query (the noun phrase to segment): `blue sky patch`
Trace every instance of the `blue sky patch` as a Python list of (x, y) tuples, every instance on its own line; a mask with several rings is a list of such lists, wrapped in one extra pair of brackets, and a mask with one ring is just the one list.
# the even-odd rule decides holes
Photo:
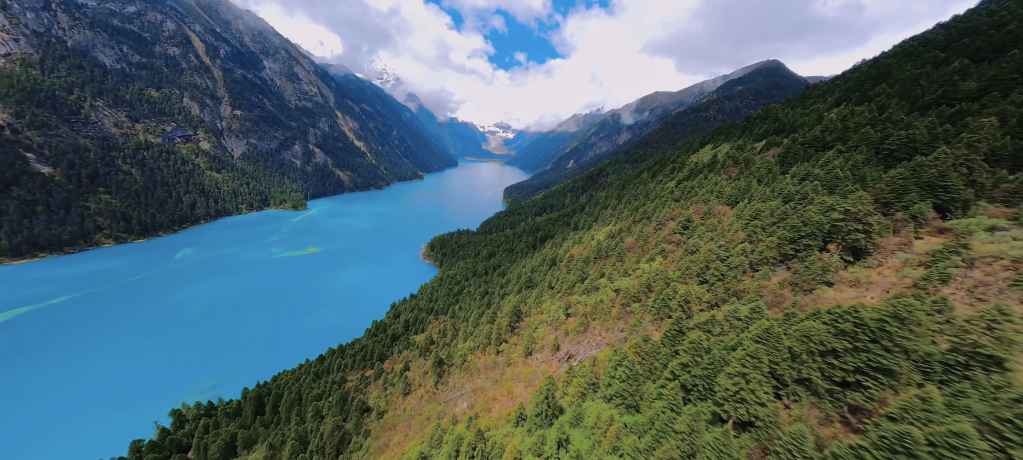
[(514, 17), (500, 10), (497, 14), (504, 17), (508, 32), (492, 31), (486, 36), (495, 49), (495, 53), (491, 55), (489, 60), (501, 69), (508, 70), (524, 63), (515, 58), (517, 53), (524, 53), (528, 61), (543, 63), (550, 59), (561, 57), (545, 35), (552, 29), (550, 25), (540, 23), (537, 29), (519, 23)]
[(437, 5), (440, 9), (449, 15), (452, 19), (454, 23), (456, 29), (460, 30), (464, 23), (464, 19), (460, 12), (455, 9), (446, 7), (443, 5), (441, 0), (425, 0), (426, 3), (433, 4)]
[(610, 0), (552, 0), (554, 11), (564, 16), (571, 10), (580, 5), (585, 5), (586, 9), (590, 9), (594, 7), (605, 9), (609, 8)]
[[(558, 28), (558, 24), (547, 24), (543, 20), (534, 25), (522, 24), (505, 11), (499, 10), (496, 14), (501, 15), (505, 21), (507, 32), (491, 30), (485, 35), (495, 49), (495, 53), (488, 59), (499, 68), (509, 70), (523, 64), (520, 58), (525, 56), (526, 62), (533, 62), (541, 64), (551, 59), (562, 57), (551, 43), (547, 36)], [(608, 8), (611, 0), (552, 0), (554, 12), (561, 15), (566, 15), (573, 9), (581, 5), (587, 8)], [(461, 29), (465, 21), (461, 13), (453, 8), (445, 7), (442, 0), (424, 0), (428, 3), (435, 4), (450, 16), (456, 28)]]

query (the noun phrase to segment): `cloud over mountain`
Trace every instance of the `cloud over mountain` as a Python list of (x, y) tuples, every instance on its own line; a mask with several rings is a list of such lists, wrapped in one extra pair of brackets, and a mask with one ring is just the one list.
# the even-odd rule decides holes
[[(275, 28), (328, 61), (342, 63), (361, 73), (376, 59), (385, 64), (438, 115), (453, 115), (482, 124), (513, 119), (540, 127), (551, 127), (574, 113), (584, 113), (599, 107), (615, 108), (654, 91), (675, 91), (696, 82), (768, 58), (779, 58), (803, 75), (835, 74), (976, 3), (972, 0), (548, 0), (232, 0), (266, 18)], [(557, 54), (544, 57), (515, 46), (539, 39), (550, 44)], [(500, 52), (510, 57), (505, 69), (497, 65), (491, 58)]]

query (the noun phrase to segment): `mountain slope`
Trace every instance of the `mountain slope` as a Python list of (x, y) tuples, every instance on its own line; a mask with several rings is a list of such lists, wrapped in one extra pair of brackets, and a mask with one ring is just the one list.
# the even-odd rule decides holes
[(384, 112), (388, 118), (400, 127), (400, 132), (415, 138), (416, 145), (422, 145), (427, 149), (440, 149), (453, 158), (458, 158), (457, 151), (447, 146), (446, 139), (437, 137), (435, 130), (436, 118), (430, 114), (424, 116), (396, 99), (379, 83), (360, 77), (346, 67), (340, 64), (320, 65), (326, 69), (340, 86), (352, 92), (357, 99)]
[[(634, 140), (633, 135), (651, 133), (651, 138), (659, 140), (661, 148), (670, 148), (687, 139), (705, 134), (720, 124), (738, 120), (760, 109), (780, 102), (802, 91), (808, 84), (807, 80), (792, 72), (780, 62), (768, 61), (739, 77), (728, 81), (693, 104), (682, 108), (667, 116), (648, 115), (645, 121), (628, 125), (622, 122), (622, 111), (617, 111), (609, 114), (607, 118), (591, 126), (545, 169), (529, 179), (506, 188), (504, 195), (505, 202), (511, 204), (519, 203), (583, 173), (635, 142), (643, 142), (642, 138)], [(652, 151), (656, 147), (648, 144), (643, 151)], [(655, 109), (647, 109), (645, 113), (655, 113)], [(645, 104), (636, 104), (639, 108)]]
[[(701, 104), (706, 105), (696, 112), (704, 114), (703, 124), (712, 126), (716, 123), (733, 121), (764, 106), (779, 102), (800, 92), (806, 85), (806, 80), (792, 72), (780, 61), (765, 61), (744, 68), (725, 76), (705, 82), (676, 93), (650, 95), (620, 109), (611, 112), (608, 117), (590, 129), (588, 134), (559, 157), (548, 168), (548, 172), (559, 173), (605, 159), (659, 126), (671, 116)], [(723, 116), (713, 121), (706, 120), (707, 113), (725, 112)]]
[(447, 147), (452, 154), (458, 157), (472, 159), (507, 160), (514, 151), (521, 147), (521, 143), (525, 140), (525, 135), (508, 138), (501, 135), (505, 133), (494, 131), (488, 132), (473, 123), (464, 121), (454, 117), (450, 117), (441, 121), (435, 114), (425, 107), (416, 95), (410, 93), (406, 97), (406, 104), (412, 107), (415, 113), (434, 138)]
[[(414, 93), (408, 92), (409, 87), (397, 74), (378, 58), (374, 58), (363, 70), (367, 79), (405, 105), (416, 115), (432, 137), (452, 155), (459, 158), (489, 159), (497, 156), (489, 148), (490, 140), (487, 134), (476, 124), (460, 120), (454, 117), (439, 117), (425, 106), (420, 98)], [(343, 65), (339, 65), (341, 74), (348, 74), (353, 72)]]
[(645, 96), (622, 107), (605, 113), (599, 110), (591, 113), (573, 116), (542, 137), (546, 140), (523, 150), (509, 163), (533, 174), (543, 171), (557, 158), (567, 152), (581, 140), (591, 136), (590, 141), (584, 142), (594, 155), (601, 155), (610, 149), (618, 149), (640, 137), (676, 111), (694, 104), (726, 82), (737, 78), (765, 65), (781, 64), (776, 61), (764, 61), (743, 68), (729, 74), (701, 82), (676, 92), (658, 92)]
[(607, 117), (602, 111), (598, 110), (584, 114), (576, 114), (562, 122), (552, 130), (539, 134), (535, 134), (530, 142), (518, 150), (514, 158), (508, 161), (509, 165), (518, 167), (532, 174), (543, 171), (561, 154), (569, 149), (583, 136), (587, 134), (587, 128)]
[(490, 148), (491, 139), (475, 124), (452, 117), (442, 120), (426, 107), (415, 94), (410, 93), (404, 96), (405, 104), (409, 107), (429, 133), (440, 145), (445, 146), (450, 153), (456, 157), (472, 159), (506, 159), (507, 155), (494, 153)]
[(3, 140), (0, 150), (0, 259), (36, 256), (149, 237), (229, 215), (270, 208), (299, 209), (310, 199), (351, 191), (379, 188), (397, 181), (412, 180), (456, 163), (415, 120), (406, 120), (390, 103), (361, 86), (338, 82), (258, 17), (223, 0), (105, 1), (100, 4), (66, 1), (13, 0), (0, 4), (0, 121)]
[(416, 294), (397, 303), (361, 337), (241, 393), (240, 399), (196, 404), (171, 411), (171, 425), (129, 446), (129, 459), (340, 458), (469, 459), (746, 459), (1009, 459), (1023, 451), (1023, 394), (1020, 384), (1021, 234), (1018, 206), (1023, 202), (1023, 53), (1023, 4), (993, 0), (787, 101), (665, 152), (642, 152), (641, 144), (551, 191), (494, 216), (474, 231), (461, 231), (435, 238), (425, 252), (442, 270)]
[(526, 129), (517, 132), (514, 137), (506, 140), (504, 144), (508, 151), (514, 154), (516, 154), (530, 145), (535, 140), (539, 138), (544, 133), (533, 130), (527, 127)]

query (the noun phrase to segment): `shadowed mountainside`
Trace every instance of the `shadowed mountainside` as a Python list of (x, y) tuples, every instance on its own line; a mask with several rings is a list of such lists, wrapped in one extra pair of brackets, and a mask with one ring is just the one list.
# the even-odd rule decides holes
[(355, 80), (336, 80), (258, 17), (224, 0), (110, 1), (99, 2), (14, 0), (0, 3), (0, 188), (0, 259), (31, 257), (150, 237), (225, 216), (271, 208), (300, 209), (306, 200), (346, 192), (379, 188), (457, 164), (414, 117), (407, 117), (383, 91)]

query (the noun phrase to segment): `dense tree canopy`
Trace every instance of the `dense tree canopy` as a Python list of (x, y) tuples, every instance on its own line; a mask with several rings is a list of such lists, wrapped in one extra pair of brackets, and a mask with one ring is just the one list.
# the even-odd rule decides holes
[[(949, 296), (948, 290), (989, 266), (1005, 274), (1023, 270), (1018, 212), (1023, 184), (1023, 84), (1023, 5), (1010, 0), (986, 3), (783, 103), (667, 150), (646, 148), (652, 137), (583, 175), (489, 219), (477, 229), (438, 236), (427, 247), (427, 256), (441, 266), (440, 274), (417, 293), (397, 303), (361, 337), (244, 391), (238, 399), (186, 406), (171, 411), (171, 424), (129, 447), (130, 460), (323, 459), (374, 457), (383, 441), (399, 443), (405, 459), (867, 459), (1018, 458), (1023, 456), (1023, 389), (1019, 384), (1019, 299), (1004, 276), (974, 280), (997, 296)], [(389, 419), (414, 417), (422, 408), (402, 405), (410, 393), (441, 391), (492, 358), (507, 366), (544, 355), (568, 357), (558, 371), (537, 383), (531, 400), (506, 412), (453, 414), (424, 431), (380, 434)], [(898, 258), (910, 284), (881, 291), (872, 302), (811, 303), (841, 272), (856, 273)], [(612, 349), (593, 355), (578, 346), (595, 337), (607, 337)], [(879, 261), (872, 256), (895, 242), (923, 249), (886, 252)], [(548, 352), (551, 334), (560, 338), (557, 352)], [(985, 215), (991, 204), (1009, 220)]]

